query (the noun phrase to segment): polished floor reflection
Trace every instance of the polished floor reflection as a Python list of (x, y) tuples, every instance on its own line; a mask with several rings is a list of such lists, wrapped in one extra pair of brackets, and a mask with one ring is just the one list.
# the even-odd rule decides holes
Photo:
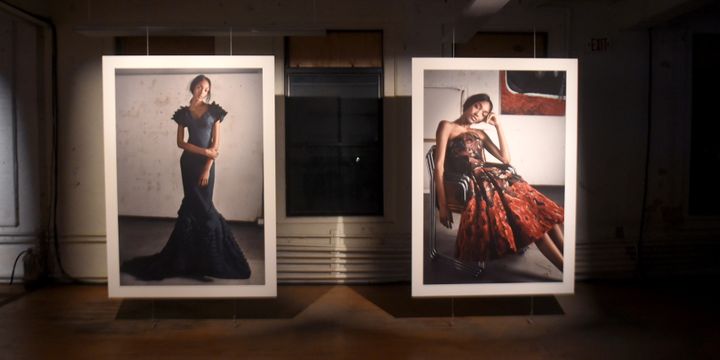
[(462, 299), (411, 299), (409, 284), (280, 286), (277, 299), (229, 300), (108, 300), (105, 285), (55, 286), (24, 293), (21, 286), (0, 286), (3, 301), (0, 310), (0, 358), (15, 359), (69, 358), (74, 359), (152, 358), (335, 359), (471, 359), (496, 357), (515, 359), (571, 359), (714, 358), (719, 351), (717, 318), (720, 311), (702, 283), (647, 284), (617, 283), (578, 283), (575, 296)]

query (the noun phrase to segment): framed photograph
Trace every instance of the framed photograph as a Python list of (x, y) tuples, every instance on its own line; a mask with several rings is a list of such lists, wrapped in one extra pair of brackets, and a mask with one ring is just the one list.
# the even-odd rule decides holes
[(577, 132), (577, 59), (460, 58), (413, 58), (412, 66), (412, 296), (476, 296), (561, 294), (574, 292)]
[(276, 297), (276, 259), (274, 67), (273, 56), (103, 56), (103, 85), (108, 283), (110, 297), (188, 298), (233, 297)]

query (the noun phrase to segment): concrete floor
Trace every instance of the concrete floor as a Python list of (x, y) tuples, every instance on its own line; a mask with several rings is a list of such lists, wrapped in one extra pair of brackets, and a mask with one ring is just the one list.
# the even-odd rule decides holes
[(108, 300), (106, 286), (55, 286), (24, 293), (21, 286), (0, 285), (0, 291), (9, 301), (0, 302), (0, 358), (5, 359), (204, 359), (208, 358), (279, 359), (472, 359), (484, 358), (525, 359), (691, 359), (717, 358), (720, 351), (720, 327), (717, 323), (719, 310), (706, 282), (651, 284), (620, 282), (577, 283), (575, 295), (535, 298), (535, 309), (531, 315), (531, 297), (509, 297), (470, 299), (411, 299), (408, 284), (349, 286), (340, 285), (280, 286), (277, 299), (182, 301)]

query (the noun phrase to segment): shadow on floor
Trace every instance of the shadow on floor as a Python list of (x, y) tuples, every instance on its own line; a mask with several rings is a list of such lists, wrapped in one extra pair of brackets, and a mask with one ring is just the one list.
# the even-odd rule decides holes
[(350, 286), (353, 290), (395, 318), (418, 317), (503, 316), (532, 315), (563, 315), (564, 311), (554, 296), (529, 296), (470, 298), (412, 298), (411, 293), (411, 288), (409, 284), (388, 284), (384, 285), (362, 285)]
[(21, 284), (19, 285), (0, 285), (0, 307), (4, 306), (12, 302), (21, 298), (29, 293), (29, 292), (35, 290), (32, 288), (29, 289)]
[(199, 299), (195, 300), (179, 299), (167, 299), (157, 300), (141, 299), (123, 300), (117, 312), (116, 319), (288, 319), (293, 318), (331, 289), (333, 286), (279, 286), (277, 298), (239, 299)]

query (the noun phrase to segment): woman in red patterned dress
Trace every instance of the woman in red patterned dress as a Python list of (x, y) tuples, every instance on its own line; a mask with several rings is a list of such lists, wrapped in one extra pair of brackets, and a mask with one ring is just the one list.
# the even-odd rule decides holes
[[(485, 161), (484, 149), (506, 165), (510, 165), (510, 153), (501, 122), (493, 110), (492, 102), (487, 94), (475, 94), (465, 101), (462, 114), (454, 121), (442, 120), (438, 126), (436, 136), (435, 180), (440, 222), (449, 229), (453, 226), (452, 213), (448, 210), (444, 181), (445, 170), (470, 174), (474, 184), (474, 195), (468, 202), (462, 214), (456, 241), (456, 258), (463, 261), (480, 262), (515, 253), (533, 242), (545, 257), (560, 270), (563, 271), (563, 235), (560, 226), (564, 220), (563, 209), (531, 186), (506, 166), (493, 166)], [(494, 126), (497, 132), (499, 144), (495, 144), (483, 130), (474, 129), (470, 126), (482, 122)]]

